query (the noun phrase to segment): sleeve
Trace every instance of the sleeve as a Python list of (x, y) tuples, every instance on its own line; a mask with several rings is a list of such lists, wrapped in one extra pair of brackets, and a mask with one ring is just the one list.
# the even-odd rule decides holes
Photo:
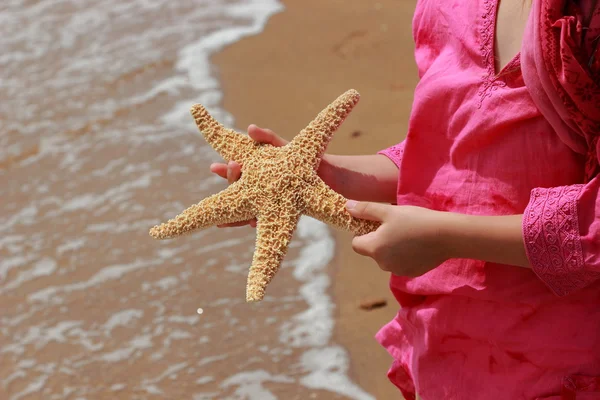
[(587, 183), (549, 188), (536, 188), (532, 190), (530, 199), (523, 216), (523, 234), (527, 256), (534, 272), (557, 296), (564, 296), (583, 288), (600, 279), (600, 174)]
[(405, 143), (405, 139), (403, 141), (395, 145), (380, 151), (376, 154), (381, 154), (386, 156), (400, 169), (400, 164), (403, 156)]
[[(556, 7), (555, 3), (535, 0), (533, 4), (524, 35), (521, 63), (524, 82), (534, 102), (561, 140), (575, 151), (587, 157), (583, 184), (533, 189), (523, 217), (523, 234), (527, 255), (533, 270), (544, 283), (558, 296), (564, 296), (581, 289), (600, 279), (600, 175), (596, 172), (600, 155), (599, 129), (600, 125), (600, 102), (593, 100), (595, 96), (581, 96), (582, 91), (597, 93), (600, 89), (600, 83), (594, 78), (598, 72), (579, 55), (592, 52), (591, 43), (581, 43), (582, 37), (578, 31), (582, 19), (574, 2), (568, 2), (568, 8)], [(593, 14), (588, 27), (600, 28), (600, 14)], [(592, 8), (586, 6), (585, 11), (589, 14)], [(590, 6), (590, 0), (582, 1)]]

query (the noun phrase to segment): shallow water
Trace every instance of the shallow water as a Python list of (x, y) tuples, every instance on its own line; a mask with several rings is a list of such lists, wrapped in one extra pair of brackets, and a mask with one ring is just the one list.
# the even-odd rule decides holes
[(218, 107), (222, 97), (216, 72), (209, 62), (210, 54), (245, 36), (259, 33), (271, 15), (284, 9), (277, 1), (210, 0), (187, 2), (147, 0), (89, 2), (73, 0), (36, 1), (4, 0), (0, 5), (0, 317), (0, 399), (175, 399), (372, 398), (348, 379), (348, 355), (332, 341), (334, 305), (328, 293), (328, 267), (335, 245), (327, 226), (303, 217), (284, 266), (269, 288), (266, 299), (257, 305), (244, 302), (246, 276), (254, 245), (254, 231), (250, 228), (222, 230), (214, 228), (171, 241), (153, 241), (147, 229), (226, 186), (220, 179), (210, 175), (208, 165), (220, 157), (201, 140), (188, 108), (199, 101), (226, 125), (234, 126), (233, 117)]

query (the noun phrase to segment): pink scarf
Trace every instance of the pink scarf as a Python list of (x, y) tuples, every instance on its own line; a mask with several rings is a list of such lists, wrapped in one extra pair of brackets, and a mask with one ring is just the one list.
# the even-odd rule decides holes
[(585, 182), (591, 180), (600, 170), (599, 156), (600, 152), (600, 74), (600, 7), (593, 7), (594, 0), (582, 0), (577, 4), (571, 0), (534, 0), (523, 40), (521, 55), (521, 63), (524, 80), (535, 103), (543, 115), (550, 123), (563, 142), (576, 152), (586, 156)]

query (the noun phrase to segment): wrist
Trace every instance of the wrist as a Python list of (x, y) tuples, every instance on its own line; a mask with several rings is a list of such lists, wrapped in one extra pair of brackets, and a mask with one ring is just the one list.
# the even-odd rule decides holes
[(439, 224), (437, 234), (437, 246), (441, 249), (442, 259), (446, 260), (454, 258), (462, 258), (464, 251), (462, 248), (462, 244), (463, 238), (459, 235), (461, 221), (460, 220), (460, 214), (456, 214), (451, 212), (437, 211), (439, 214), (438, 218)]

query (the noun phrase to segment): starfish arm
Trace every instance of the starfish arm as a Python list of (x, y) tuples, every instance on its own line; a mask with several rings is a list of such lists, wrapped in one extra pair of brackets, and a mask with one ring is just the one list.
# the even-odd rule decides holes
[(318, 115), (315, 119), (292, 140), (289, 145), (292, 150), (301, 154), (307, 160), (312, 163), (315, 171), (318, 167), (322, 156), (334, 133), (340, 126), (356, 104), (358, 103), (360, 97), (357, 91), (351, 89), (340, 96), (332, 103), (322, 111)]
[(227, 161), (236, 161), (242, 165), (250, 153), (259, 145), (247, 136), (225, 127), (212, 117), (202, 105), (196, 104), (191, 108), (191, 112), (200, 131), (207, 142)]
[(185, 234), (197, 229), (205, 228), (213, 225), (237, 222), (247, 220), (253, 218), (249, 204), (241, 194), (241, 186), (239, 180), (222, 191), (216, 194), (206, 198), (197, 204), (191, 206), (174, 218), (165, 223), (153, 227), (150, 231), (150, 236), (156, 239), (166, 239), (171, 238)]
[(313, 184), (306, 186), (302, 194), (305, 206), (304, 213), (321, 221), (344, 230), (350, 231), (358, 235), (363, 235), (375, 230), (380, 226), (380, 222), (358, 219), (350, 215), (345, 206), (347, 199), (327, 186), (321, 179), (317, 177)]
[[(299, 219), (300, 213), (294, 210), (289, 212), (278, 210), (271, 214), (259, 215), (257, 219), (257, 230), (256, 247), (247, 282), (246, 301), (251, 302), (261, 301), (264, 297), (266, 288), (280, 268), (281, 263), (287, 252), (288, 246)], [(274, 207), (271, 209), (275, 210), (278, 208)]]

